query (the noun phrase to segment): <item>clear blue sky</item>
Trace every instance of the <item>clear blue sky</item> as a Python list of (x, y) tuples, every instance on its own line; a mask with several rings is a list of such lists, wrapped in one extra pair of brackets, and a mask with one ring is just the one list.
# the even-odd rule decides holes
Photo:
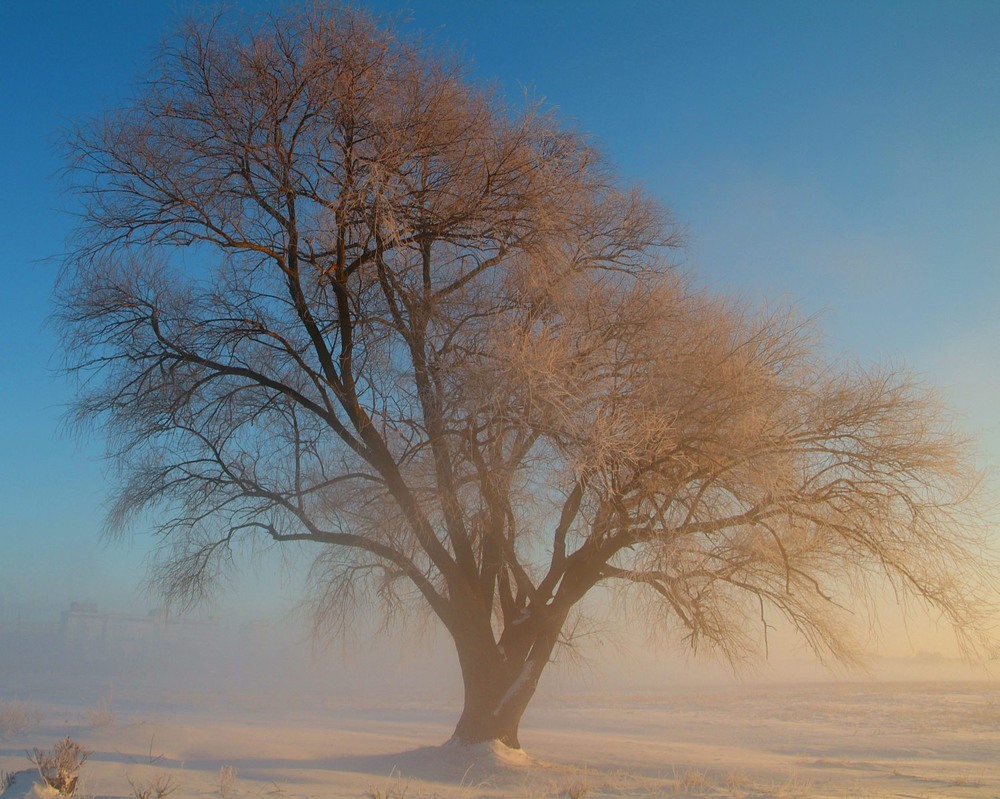
[[(713, 287), (771, 301), (792, 301), (807, 314), (819, 314), (833, 350), (862, 360), (904, 362), (942, 388), (970, 431), (981, 434), (984, 463), (1000, 466), (1000, 2), (806, 2), (605, 2), (578, 0), (487, 2), (413, 0), (407, 5), (384, 0), (371, 7), (411, 18), (410, 26), (463, 51), (480, 79), (496, 81), (509, 96), (541, 95), (604, 146), (629, 182), (639, 181), (669, 206), (691, 234), (684, 262)], [(61, 432), (61, 415), (71, 388), (56, 372), (59, 346), (45, 324), (56, 267), (45, 259), (58, 254), (72, 225), (73, 201), (60, 184), (60, 131), (74, 119), (124, 100), (172, 19), (201, 4), (184, 2), (0, 0), (0, 228), (4, 244), (0, 347), (0, 618), (33, 604), (51, 614), (75, 598), (143, 610), (153, 602), (137, 594), (150, 541), (140, 535), (127, 547), (99, 543), (106, 488), (99, 440), (81, 443)], [(254, 608), (267, 607), (279, 581), (268, 570), (237, 585), (236, 597), (256, 596)]]

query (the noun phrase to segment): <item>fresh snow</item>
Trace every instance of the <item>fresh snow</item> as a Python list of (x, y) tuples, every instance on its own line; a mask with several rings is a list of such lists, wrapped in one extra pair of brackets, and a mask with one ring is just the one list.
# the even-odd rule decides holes
[[(277, 700), (261, 695), (242, 698), (186, 694), (158, 697), (114, 693), (114, 722), (97, 727), (88, 722), (88, 705), (0, 695), (4, 699), (30, 702), (41, 721), (0, 741), (0, 771), (31, 773), (24, 751), (48, 746), (68, 734), (95, 753), (82, 771), (79, 795), (93, 799), (132, 798), (129, 778), (137, 786), (168, 774), (178, 786), (172, 799), (219, 797), (223, 789), (230, 799), (363, 799), (374, 796), (413, 799), (559, 799), (568, 795), (596, 799), (683, 797), (747, 799), (820, 799), (866, 797), (873, 799), (994, 799), (1000, 795), (1000, 684), (970, 683), (835, 683), (778, 687), (694, 688), (666, 692), (540, 695), (527, 712), (519, 734), (526, 751), (511, 750), (499, 744), (436, 745), (450, 737), (459, 710), (454, 704), (426, 701)], [(2, 799), (41, 799), (20, 774)]]
[(57, 799), (60, 793), (43, 782), (35, 768), (12, 773), (13, 781), (6, 791), (0, 794), (4, 799)]

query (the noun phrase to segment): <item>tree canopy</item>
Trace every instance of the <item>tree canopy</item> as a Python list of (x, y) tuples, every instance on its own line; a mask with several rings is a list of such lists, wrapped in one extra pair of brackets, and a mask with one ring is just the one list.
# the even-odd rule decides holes
[(940, 612), (969, 645), (987, 644), (994, 583), (982, 520), (980, 482), (968, 447), (934, 396), (903, 370), (858, 368), (827, 359), (813, 329), (788, 311), (768, 312), (705, 291), (669, 265), (681, 236), (665, 211), (641, 190), (626, 188), (592, 144), (538, 104), (518, 108), (469, 80), (460, 63), (353, 9), (319, 4), (273, 16), (190, 20), (164, 45), (149, 79), (126, 105), (80, 124), (71, 137), (72, 173), (84, 210), (59, 289), (59, 319), (70, 367), (81, 375), (77, 418), (99, 426), (119, 470), (112, 526), (156, 517), (163, 547), (154, 581), (172, 599), (195, 602), (227, 567), (232, 548), (258, 541), (315, 543), (312, 592), (322, 624), (336, 628), (353, 600), (429, 608), (453, 638), (464, 678), (465, 706), (455, 737), (518, 744), (519, 720), (580, 599), (598, 585), (616, 585), (653, 608), (651, 618), (738, 663), (756, 651), (770, 618), (784, 617), (819, 655), (856, 660), (850, 615), (888, 583)]

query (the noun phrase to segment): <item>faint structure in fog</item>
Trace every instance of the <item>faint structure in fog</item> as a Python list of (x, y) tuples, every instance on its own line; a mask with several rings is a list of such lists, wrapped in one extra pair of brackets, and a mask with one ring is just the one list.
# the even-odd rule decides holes
[(144, 615), (99, 612), (95, 602), (74, 602), (60, 616), (61, 639), (65, 653), (85, 662), (92, 661), (162, 662), (171, 652), (188, 651), (195, 646), (203, 655), (222, 646), (222, 631), (217, 620), (199, 620), (187, 618), (172, 618), (166, 609), (155, 609)]

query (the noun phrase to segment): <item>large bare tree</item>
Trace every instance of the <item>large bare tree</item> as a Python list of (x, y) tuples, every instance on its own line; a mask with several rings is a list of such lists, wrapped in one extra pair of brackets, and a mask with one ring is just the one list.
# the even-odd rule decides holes
[(466, 701), (454, 738), (518, 746), (519, 722), (579, 603), (597, 585), (616, 585), (653, 602), (651, 617), (738, 662), (753, 653), (771, 618), (784, 617), (819, 654), (850, 661), (857, 656), (846, 622), (856, 605), (890, 585), (940, 611), (968, 642), (983, 640), (988, 577), (969, 456), (934, 400), (904, 374), (831, 364), (794, 314), (766, 314), (698, 290), (667, 266), (678, 235), (661, 208), (637, 190), (624, 190), (598, 152), (538, 106), (518, 110), (465, 79), (461, 65), (391, 31), (360, 11), (320, 5), (274, 17), (190, 21), (164, 46), (149, 80), (127, 105), (81, 125), (71, 136), (74, 184), (82, 194), (82, 218), (60, 289), (60, 318), (71, 367), (81, 373), (78, 416), (102, 428), (121, 472), (112, 523), (156, 519), (165, 546), (155, 580), (171, 599), (196, 601), (222, 571), (232, 548), (258, 540), (315, 544), (312, 593), (322, 622), (335, 627), (353, 600), (429, 608), (455, 641)]

